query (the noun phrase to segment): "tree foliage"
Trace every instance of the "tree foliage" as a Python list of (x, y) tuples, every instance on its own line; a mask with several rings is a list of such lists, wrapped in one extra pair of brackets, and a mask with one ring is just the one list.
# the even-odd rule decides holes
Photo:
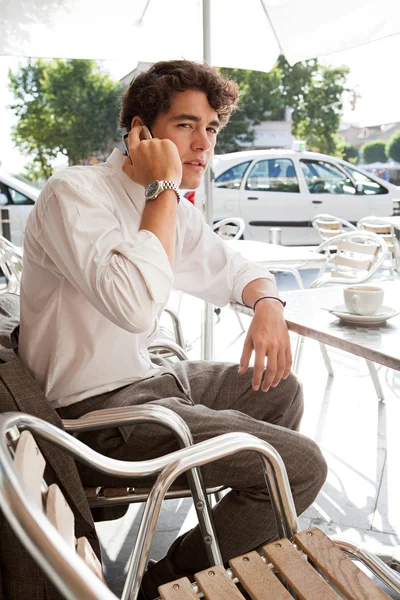
[(351, 144), (345, 142), (342, 154), (342, 158), (347, 161), (354, 164), (357, 164), (359, 159), (359, 152), (357, 147)]
[(320, 65), (317, 60), (302, 61), (291, 67), (282, 55), (271, 72), (265, 73), (235, 69), (224, 69), (222, 70), (238, 83), (240, 88), (240, 109), (231, 119), (227, 126), (220, 134), (217, 148), (218, 152), (238, 150), (251, 145), (254, 140), (253, 127), (265, 120), (282, 119), (285, 106), (291, 107), (293, 123), (292, 131), (295, 136), (306, 141), (308, 148), (332, 154), (339, 154), (337, 134), (342, 110), (342, 94), (347, 89), (345, 85), (348, 72), (347, 67), (333, 68)]
[(386, 152), (386, 143), (382, 141), (376, 141), (374, 142), (369, 142), (363, 145), (361, 149), (363, 156), (364, 162), (367, 164), (377, 162), (387, 162), (388, 158)]
[(394, 134), (387, 145), (386, 150), (388, 157), (392, 159), (397, 162), (400, 162), (400, 131), (398, 131), (398, 132)]
[(102, 73), (94, 61), (88, 60), (54, 60), (49, 62), (40, 60), (31, 61), (16, 74), (9, 72), (10, 88), (14, 95), (15, 101), (11, 108), (19, 119), (12, 133), (14, 144), (32, 160), (26, 171), (31, 178), (49, 177), (52, 171), (51, 162), (60, 152), (67, 157), (69, 165), (84, 163), (95, 153), (104, 153), (112, 142), (117, 139), (117, 120), (119, 109), (120, 86), (111, 80), (108, 75)]

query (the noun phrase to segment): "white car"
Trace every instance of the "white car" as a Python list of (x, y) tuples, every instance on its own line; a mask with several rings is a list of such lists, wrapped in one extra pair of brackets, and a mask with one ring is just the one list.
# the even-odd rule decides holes
[[(214, 204), (214, 221), (229, 217), (242, 217), (246, 224), (244, 238), (250, 240), (269, 241), (269, 228), (281, 227), (281, 240), (283, 245), (312, 245), (321, 243), (318, 232), (311, 226), (312, 218), (321, 213), (334, 215), (355, 223), (367, 215), (386, 216), (400, 213), (400, 188), (366, 172), (361, 168), (331, 156), (310, 152), (297, 152), (293, 150), (259, 150), (239, 152), (215, 156), (213, 164), (215, 176), (213, 200)], [(197, 191), (184, 194), (201, 210), (204, 203), (204, 188), (203, 183)]]
[(1, 234), (12, 242), (15, 246), (22, 246), (24, 233), (27, 219), (40, 193), (40, 189), (28, 183), (18, 176), (14, 176), (5, 171), (0, 168), (0, 196)]

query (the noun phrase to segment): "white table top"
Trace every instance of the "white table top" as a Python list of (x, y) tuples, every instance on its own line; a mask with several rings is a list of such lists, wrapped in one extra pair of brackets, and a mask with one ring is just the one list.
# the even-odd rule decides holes
[(314, 252), (306, 247), (293, 247), (248, 240), (225, 240), (225, 242), (232, 250), (241, 254), (247, 259), (253, 262), (261, 263), (268, 267), (273, 266), (282, 266), (286, 265), (297, 269), (312, 268), (312, 267), (319, 268), (326, 260), (325, 255)]
[[(290, 330), (328, 345), (335, 347), (396, 370), (400, 370), (400, 315), (390, 319), (384, 324), (372, 326), (355, 325), (342, 322), (338, 318), (324, 310), (343, 303), (343, 286), (331, 286), (316, 289), (298, 290), (287, 292), (280, 294), (281, 298), (286, 300), (285, 317)], [(400, 309), (400, 280), (381, 283), (377, 284), (385, 289), (384, 305)], [(252, 314), (251, 309), (243, 308), (239, 305), (233, 305), (234, 309), (247, 314)]]

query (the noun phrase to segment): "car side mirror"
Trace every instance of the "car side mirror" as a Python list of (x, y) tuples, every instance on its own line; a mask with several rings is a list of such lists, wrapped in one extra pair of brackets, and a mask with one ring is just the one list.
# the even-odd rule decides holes
[(358, 195), (362, 195), (364, 192), (364, 187), (362, 183), (357, 183), (356, 186), (356, 194)]
[(8, 198), (6, 194), (4, 193), (0, 193), (0, 206), (4, 206), (8, 204)]

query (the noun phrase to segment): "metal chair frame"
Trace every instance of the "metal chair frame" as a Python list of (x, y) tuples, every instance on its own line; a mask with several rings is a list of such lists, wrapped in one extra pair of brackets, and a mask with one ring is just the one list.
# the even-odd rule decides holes
[[(165, 456), (141, 462), (127, 462), (111, 459), (94, 451), (69, 434), (38, 418), (20, 413), (13, 412), (0, 414), (0, 499), (3, 512), (20, 540), (65, 597), (71, 600), (82, 597), (86, 600), (115, 600), (115, 596), (70, 549), (63, 539), (29, 498), (16, 471), (9, 448), (18, 436), (20, 431), (27, 430), (66, 451), (79, 461), (102, 473), (124, 478), (131, 477), (158, 476), (156, 481), (147, 499), (136, 542), (129, 561), (127, 575), (121, 600), (135, 600), (147, 562), (152, 539), (162, 504), (167, 492), (177, 477), (190, 470), (213, 461), (244, 451), (255, 451), (260, 456), (275, 515), (279, 537), (291, 538), (298, 530), (298, 522), (285, 467), (281, 458), (273, 447), (252, 435), (241, 433), (228, 433), (177, 451)], [(396, 578), (391, 576), (390, 570), (383, 562), (380, 568), (397, 585)]]
[[(340, 234), (323, 242), (318, 248), (318, 252), (325, 252), (333, 242), (337, 250), (336, 254), (331, 260), (333, 266), (342, 262), (346, 264), (346, 259), (342, 260), (341, 252), (343, 247), (345, 252), (349, 252), (353, 254), (357, 254), (357, 242), (361, 241), (366, 244), (370, 243), (376, 245), (376, 251), (367, 269), (360, 270), (360, 275), (351, 275), (344, 272), (342, 276), (335, 275), (335, 271), (331, 271), (333, 276), (329, 273), (318, 278), (311, 284), (310, 288), (317, 288), (325, 285), (344, 284), (346, 285), (363, 283), (369, 281), (375, 274), (385, 260), (387, 252), (387, 246), (386, 242), (383, 238), (372, 232), (355, 230), (350, 232)], [(368, 360), (365, 360), (379, 400), (384, 401), (384, 395), (374, 363)], [(294, 355), (293, 368), (294, 372), (298, 372), (302, 354), (304, 342), (304, 336), (298, 336), (297, 342)], [(332, 365), (325, 344), (320, 343), (320, 347), (329, 376), (334, 376)], [(349, 259), (349, 264), (351, 264), (352, 259)]]
[(391, 223), (385, 223), (381, 218), (373, 216), (361, 218), (357, 223), (357, 229), (368, 231), (375, 233), (383, 238), (386, 242), (388, 247), (388, 251), (387, 255), (390, 261), (390, 268), (393, 274), (395, 272), (399, 273), (400, 269), (400, 246), (399, 239), (397, 238), (395, 229)]

